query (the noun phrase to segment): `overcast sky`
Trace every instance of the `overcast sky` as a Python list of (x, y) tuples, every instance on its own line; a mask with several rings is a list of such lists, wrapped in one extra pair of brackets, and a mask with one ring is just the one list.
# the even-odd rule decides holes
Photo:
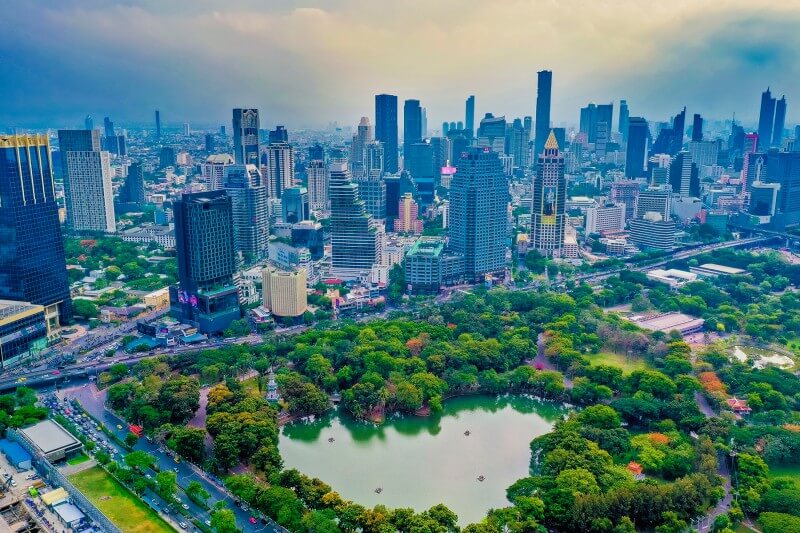
[(363, 114), (374, 120), (373, 95), (382, 91), (420, 100), (428, 110), (429, 129), (437, 129), (443, 120), (463, 120), (465, 97), (475, 93), (477, 118), (488, 112), (510, 118), (534, 114), (537, 70), (553, 70), (553, 124), (570, 126), (578, 121), (579, 107), (589, 102), (628, 101), (632, 115), (642, 115), (651, 120), (664, 120), (683, 107), (711, 118), (737, 117), (748, 123), (757, 120), (760, 94), (769, 84), (775, 96), (787, 95), (789, 128), (800, 120), (800, 0), (326, 0), (299, 2), (284, 0), (5, 0), (0, 3), (0, 131), (13, 127), (26, 128), (77, 126), (89, 112), (98, 124), (106, 114), (119, 126), (152, 121), (153, 110), (159, 108), (165, 123), (229, 124), (232, 107), (259, 107), (264, 128), (284, 123), (290, 128), (322, 126), (331, 121), (355, 125)]

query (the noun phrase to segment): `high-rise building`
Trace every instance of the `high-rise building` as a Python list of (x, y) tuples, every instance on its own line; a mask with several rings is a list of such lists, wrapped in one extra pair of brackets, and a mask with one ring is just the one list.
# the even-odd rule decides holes
[(205, 136), (205, 149), (206, 153), (212, 153), (214, 150), (214, 135), (211, 133), (207, 133)]
[(120, 203), (132, 204), (139, 207), (143, 205), (146, 201), (146, 192), (145, 188), (143, 168), (142, 164), (138, 162), (134, 162), (129, 165), (128, 169), (128, 173), (124, 183), (119, 192), (119, 199)]
[(109, 117), (104, 117), (104, 136), (107, 138), (111, 138), (115, 136), (115, 132), (113, 123)]
[(434, 158), (432, 145), (428, 142), (424, 141), (419, 141), (405, 146), (404, 151), (404, 164), (405, 168), (411, 176), (417, 188), (419, 199), (422, 205), (426, 206), (433, 202), (435, 190), (436, 173), (434, 167)]
[[(475, 95), (470, 95), (466, 100), (465, 125), (465, 129), (470, 132), (470, 136), (474, 135), (475, 104)], [(443, 130), (442, 134), (443, 136), (447, 134), (447, 132)]]
[(94, 127), (93, 120), (91, 115), (87, 115), (84, 121), (84, 129), (90, 131), (94, 129)]
[(375, 96), (375, 138), (383, 144), (384, 148), (384, 170), (388, 173), (396, 173), (398, 169), (398, 103), (397, 96), (386, 94), (380, 94)]
[(604, 139), (607, 142), (612, 125), (613, 113), (613, 103), (597, 105), (591, 102), (587, 107), (581, 108), (580, 119), (580, 132), (586, 134), (589, 143), (598, 143), (598, 131), (604, 131), (606, 135)]
[(585, 227), (587, 235), (596, 234), (606, 231), (618, 231), (624, 229), (626, 218), (626, 211), (627, 205), (623, 204), (609, 204), (589, 207), (586, 210), (586, 220)]
[(781, 148), (785, 126), (786, 110), (786, 100), (784, 95), (781, 99), (776, 101), (775, 110), (774, 126), (772, 136), (772, 146)]
[(510, 199), (508, 184), (498, 154), (487, 149), (471, 147), (461, 154), (456, 173), (451, 183), (449, 198), (450, 206), (448, 234), (451, 251), (464, 256), (465, 274), (469, 280), (481, 280), (483, 275), (504, 272), (506, 264), (506, 248), (508, 236), (507, 210)]
[(625, 221), (634, 218), (638, 199), (640, 192), (640, 187), (639, 182), (632, 180), (621, 180), (612, 182), (610, 198), (617, 204), (625, 204)]
[(237, 164), (250, 164), (259, 165), (259, 113), (257, 109), (250, 109), (234, 108), (233, 113), (232, 123), (234, 147), (234, 159)]
[(651, 187), (639, 193), (636, 204), (636, 213), (635, 218), (643, 218), (647, 212), (657, 212), (664, 221), (670, 219), (672, 195), (670, 185), (665, 186)]
[(662, 153), (674, 156), (682, 149), (683, 143), (683, 137), (685, 129), (685, 120), (686, 108), (684, 107), (682, 111), (676, 115), (673, 119), (672, 127), (663, 127), (658, 133), (656, 140), (653, 145), (652, 153)]
[(692, 157), (692, 161), (697, 167), (717, 165), (718, 161), (719, 144), (715, 141), (690, 141), (688, 144), (688, 150)]
[(563, 246), (566, 216), (565, 212), (566, 184), (563, 154), (561, 155), (555, 135), (552, 130), (545, 144), (543, 152), (539, 154), (532, 189), (533, 200), (532, 204), (531, 235), (531, 246), (546, 256), (559, 256)]
[(328, 208), (328, 170), (323, 160), (317, 159), (312, 159), (307, 166), (308, 192), (309, 196), (309, 207), (312, 212), (317, 213), (327, 212)]
[(758, 135), (758, 151), (766, 151), (770, 147), (774, 124), (776, 101), (771, 95), (769, 87), (766, 91), (762, 93), (759, 116)]
[(225, 168), (235, 163), (234, 159), (228, 154), (215, 154), (207, 157), (204, 163), (201, 164), (201, 174), (206, 184), (207, 190), (219, 190), (223, 188), (225, 172)]
[(372, 218), (368, 213), (364, 202), (359, 195), (359, 187), (352, 179), (345, 163), (336, 162), (331, 164), (329, 171), (330, 219), (331, 243), (331, 269), (338, 276), (353, 279), (364, 275), (372, 269), (373, 265), (380, 262), (380, 235)]
[(0, 135), (0, 235), (3, 235), (0, 256), (0, 298), (28, 302), (44, 306), (49, 336), (54, 337), (60, 325), (72, 321), (72, 310), (64, 247), (58, 213), (59, 208), (56, 201), (49, 142), (47, 135)]
[(530, 166), (530, 150), (528, 144), (527, 132), (524, 127), (521, 119), (517, 118), (507, 127), (506, 144), (506, 152), (513, 157), (513, 166), (519, 168), (526, 168)]
[(177, 157), (176, 152), (174, 148), (169, 146), (163, 146), (160, 151), (159, 156), (159, 168), (164, 168), (176, 165)]
[(681, 151), (672, 159), (669, 169), (669, 181), (673, 191), (683, 197), (696, 196), (693, 192), (692, 179), (695, 172), (691, 154), (689, 151)]
[(307, 297), (306, 284), (307, 272), (303, 267), (293, 271), (285, 271), (270, 267), (265, 267), (262, 276), (263, 300), (263, 307), (269, 310), (272, 315), (280, 317), (300, 317), (307, 309)]
[(631, 242), (644, 249), (671, 250), (675, 245), (675, 235), (676, 227), (674, 221), (662, 219), (657, 213), (651, 212), (646, 214), (643, 218), (631, 220), (629, 224)]
[(365, 169), (365, 175), (373, 177), (381, 177), (384, 173), (384, 148), (383, 143), (376, 141), (372, 141), (366, 145), (364, 165)]
[(422, 110), (419, 100), (410, 99), (404, 101), (404, 132), (403, 136), (404, 144), (404, 150), (410, 145), (423, 139), (422, 122)]
[(419, 235), (423, 230), (423, 222), (419, 218), (419, 209), (418, 204), (414, 201), (411, 193), (405, 193), (400, 200), (398, 207), (398, 216), (394, 221), (394, 231), (397, 233), (411, 233)]
[(618, 122), (618, 131), (622, 134), (624, 143), (628, 143), (629, 125), (629, 109), (626, 100), (620, 100), (620, 108)]
[(534, 153), (536, 157), (543, 152), (544, 143), (550, 131), (551, 113), (552, 71), (546, 70), (537, 72), (537, 94), (535, 116), (535, 136)]
[(647, 153), (648, 123), (643, 117), (629, 117), (628, 122), (626, 157), (625, 175), (632, 178), (647, 177)]
[(293, 147), (286, 143), (269, 144), (265, 150), (262, 174), (266, 169), (265, 178), (267, 181), (269, 196), (275, 198), (280, 198), (283, 190), (294, 187), (295, 183), (295, 173), (294, 154)]
[(424, 107), (422, 107), (420, 117), (421, 122), (420, 123), (421, 138), (424, 139), (428, 137), (427, 114), (427, 109)]
[(483, 148), (487, 147), (491, 150), (500, 154), (505, 154), (505, 144), (507, 124), (504, 116), (496, 117), (491, 113), (486, 113), (484, 117), (480, 122), (477, 134), (477, 146)]
[(372, 129), (368, 117), (361, 117), (359, 124), (357, 127), (357, 132), (353, 137), (351, 145), (349, 161), (352, 175), (357, 177), (367, 175), (365, 162), (367, 146), (373, 141)]
[(269, 144), (287, 143), (289, 142), (287, 129), (282, 125), (278, 125), (275, 130), (270, 130), (268, 136), (268, 140)]
[(231, 202), (234, 239), (237, 257), (243, 264), (249, 264), (268, 258), (269, 228), (269, 211), (267, 189), (265, 182), (257, 166), (251, 165), (230, 164), (223, 167), (224, 179), (224, 187)]
[(307, 189), (303, 187), (293, 187), (285, 189), (281, 198), (282, 220), (285, 223), (289, 223), (293, 224), (299, 222), (309, 219), (309, 197)]
[(160, 139), (162, 134), (161, 125), (160, 111), (159, 110), (155, 110), (155, 117), (156, 135), (156, 139)]
[(316, 160), (325, 161), (325, 150), (323, 146), (317, 143), (309, 147), (308, 152), (309, 150), (309, 155), (308, 160), (311, 161)]
[(234, 280), (236, 264), (233, 212), (231, 200), (226, 191), (221, 190), (188, 194), (184, 194), (173, 206), (174, 212), (178, 274), (178, 284), (170, 288), (170, 298), (171, 314), (179, 320), (196, 325), (200, 332), (210, 334), (222, 332), (235, 320), (240, 318), (238, 290)]
[(386, 218), (386, 182), (378, 175), (372, 175), (363, 177), (353, 180), (358, 184), (359, 196), (365, 204), (366, 211), (376, 220), (381, 220)]
[(695, 113), (693, 116), (693, 123), (692, 130), (691, 141), (696, 142), (703, 140), (703, 117), (699, 114)]
[(67, 226), (74, 231), (103, 232), (112, 233), (116, 231), (115, 215), (109, 157), (108, 152), (101, 151), (99, 131), (77, 130), (59, 130), (58, 134), (62, 165), (67, 215)]

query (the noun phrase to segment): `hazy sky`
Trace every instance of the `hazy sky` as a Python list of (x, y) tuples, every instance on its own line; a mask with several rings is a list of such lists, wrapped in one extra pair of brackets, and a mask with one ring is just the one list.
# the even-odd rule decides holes
[(557, 125), (577, 123), (580, 105), (628, 99), (631, 114), (662, 121), (684, 106), (707, 117), (728, 118), (734, 112), (747, 123), (756, 120), (761, 92), (769, 85), (778, 97), (785, 92), (788, 102), (787, 128), (800, 120), (800, 0), (337, 0), (298, 2), (286, 0), (3, 0), (0, 4), (0, 129), (79, 125), (89, 112), (98, 124), (108, 114), (118, 126), (152, 121), (153, 109), (159, 108), (166, 123), (229, 124), (231, 107), (258, 107), (265, 128), (280, 123), (292, 128), (323, 125), (331, 121), (355, 125), (363, 114), (374, 120), (373, 95), (382, 91), (420, 100), (428, 110), (429, 128), (437, 129), (442, 120), (463, 120), (465, 96), (476, 94), (476, 117), (488, 111), (509, 117), (534, 115), (536, 70), (554, 70), (552, 121)]

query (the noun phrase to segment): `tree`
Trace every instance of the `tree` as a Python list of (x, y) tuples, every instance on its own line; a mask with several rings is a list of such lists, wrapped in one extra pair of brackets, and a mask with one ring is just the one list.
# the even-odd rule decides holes
[(131, 448), (137, 443), (139, 438), (136, 434), (132, 432), (128, 432), (124, 440), (126, 447), (127, 445), (130, 449)]
[(618, 524), (614, 528), (612, 533), (636, 533), (636, 529), (635, 526), (629, 517), (623, 515)]
[(124, 461), (127, 466), (142, 471), (151, 468), (156, 462), (156, 457), (146, 452), (139, 450), (127, 454), (124, 458)]
[(411, 412), (418, 410), (422, 406), (423, 398), (422, 392), (417, 387), (410, 383), (404, 381), (396, 386), (395, 397), (397, 407), (401, 410)]
[(97, 317), (99, 313), (99, 308), (95, 303), (89, 300), (79, 298), (75, 298), (72, 303), (73, 313), (75, 316), (86, 320)]
[(217, 533), (238, 533), (241, 531), (236, 525), (236, 519), (234, 513), (229, 509), (225, 508), (216, 510), (211, 514), (211, 528)]
[(155, 478), (156, 486), (156, 492), (163, 498), (168, 501), (171, 501), (176, 492), (177, 486), (177, 476), (175, 472), (167, 470), (158, 473)]
[(251, 331), (249, 323), (246, 319), (239, 319), (231, 322), (230, 326), (223, 332), (224, 336), (228, 338), (239, 337), (243, 337), (249, 335)]
[(588, 407), (581, 411), (578, 417), (583, 424), (600, 429), (611, 429), (619, 427), (621, 420), (619, 414), (611, 407), (604, 405), (595, 405)]
[(198, 481), (193, 480), (188, 483), (185, 489), (186, 494), (189, 499), (202, 506), (206, 506), (206, 503), (210, 495)]

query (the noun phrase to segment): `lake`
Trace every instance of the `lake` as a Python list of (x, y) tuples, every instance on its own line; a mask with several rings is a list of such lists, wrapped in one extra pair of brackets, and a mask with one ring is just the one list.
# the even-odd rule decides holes
[(458, 514), (460, 525), (480, 521), (488, 510), (509, 505), (505, 497), (505, 489), (518, 479), (528, 475), (530, 458), (529, 444), (532, 439), (550, 431), (554, 423), (568, 411), (560, 405), (524, 396), (507, 396), (497, 397), (480, 395), (456, 397), (445, 401), (442, 415), (427, 418), (397, 415), (389, 418), (381, 425), (354, 420), (341, 410), (309, 422), (298, 421), (282, 427), (279, 448), (287, 468), (293, 468), (327, 483), (344, 498), (368, 507), (383, 504), (390, 508), (408, 507), (421, 511), (441, 502)]

